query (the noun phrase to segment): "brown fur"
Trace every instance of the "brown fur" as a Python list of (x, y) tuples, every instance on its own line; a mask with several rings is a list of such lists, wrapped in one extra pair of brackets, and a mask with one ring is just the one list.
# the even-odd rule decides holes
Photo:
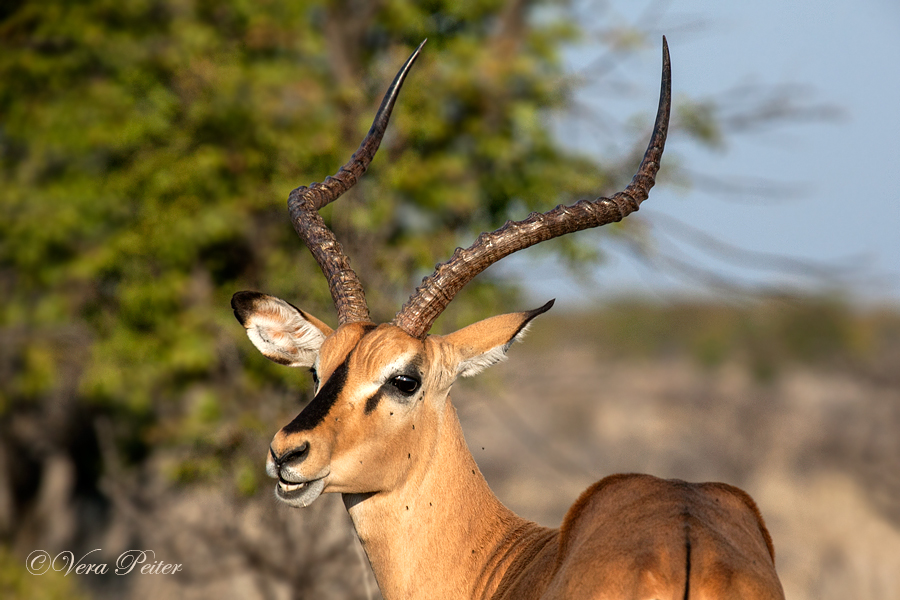
[[(264, 332), (253, 341), (278, 356), (284, 350), (271, 344), (286, 343), (297, 356), (316, 356), (321, 389), (332, 395), (326, 416), (310, 430), (284, 429), (275, 436), (269, 458), (270, 473), (288, 483), (319, 481), (324, 492), (341, 492), (385, 598), (453, 600), (464, 598), (506, 600), (593, 598), (602, 599), (778, 599), (784, 596), (774, 568), (773, 545), (754, 501), (738, 488), (718, 483), (696, 484), (641, 475), (612, 475), (590, 486), (572, 506), (559, 530), (544, 528), (516, 516), (493, 495), (469, 451), (448, 392), (458, 375), (472, 374), (503, 358), (505, 351), (537, 312), (497, 316), (444, 337), (412, 338), (394, 325), (346, 324), (332, 332), (297, 309), (290, 317), (300, 331), (313, 326), (325, 336), (305, 335), (305, 339), (321, 345), (314, 348)], [(397, 373), (421, 377), (421, 388), (407, 397), (389, 386)], [(326, 384), (339, 365), (347, 367), (342, 387)], [(271, 310), (263, 320), (244, 315), (247, 325), (272, 321)], [(379, 401), (366, 410), (367, 399), (378, 393)], [(290, 457), (277, 465), (274, 457)]]

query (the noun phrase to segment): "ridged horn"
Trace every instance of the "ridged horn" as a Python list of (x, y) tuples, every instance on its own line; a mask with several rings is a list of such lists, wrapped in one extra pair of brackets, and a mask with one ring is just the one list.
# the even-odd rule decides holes
[(544, 241), (570, 233), (619, 221), (632, 212), (637, 211), (655, 183), (667, 135), (671, 103), (671, 73), (669, 51), (665, 37), (663, 37), (663, 66), (659, 104), (652, 135), (638, 170), (627, 187), (609, 198), (601, 197), (594, 200), (582, 200), (571, 206), (560, 205), (545, 213), (533, 213), (523, 221), (509, 221), (496, 231), (482, 233), (473, 245), (466, 249), (458, 248), (447, 262), (438, 265), (434, 273), (427, 276), (391, 322), (413, 337), (422, 338), (427, 334), (434, 322), (464, 285), (492, 264), (513, 253)]
[(399, 70), (383, 99), (380, 107), (365, 138), (347, 163), (333, 176), (329, 176), (322, 182), (296, 188), (289, 194), (288, 205), (294, 229), (307, 246), (320, 266), (327, 279), (340, 324), (352, 322), (369, 322), (369, 312), (362, 285), (334, 234), (325, 224), (318, 210), (334, 201), (351, 188), (365, 172), (377, 152), (387, 127), (391, 113), (403, 82), (424, 45), (425, 39)]

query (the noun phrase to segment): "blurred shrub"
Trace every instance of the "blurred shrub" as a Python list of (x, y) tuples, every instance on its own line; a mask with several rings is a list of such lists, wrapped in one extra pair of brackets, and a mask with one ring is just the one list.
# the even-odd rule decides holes
[(28, 572), (22, 559), (13, 555), (4, 546), (0, 545), (0, 597), (9, 600), (80, 600), (87, 597), (78, 589), (75, 576), (66, 577), (65, 572), (51, 570), (41, 575), (35, 575)]
[[(298, 405), (286, 390), (297, 385), (297, 374), (269, 363), (250, 348), (229, 309), (230, 295), (241, 289), (261, 289), (291, 299), (327, 319), (332, 309), (325, 281), (290, 227), (284, 200), (291, 188), (333, 174), (358, 145), (393, 74), (414, 46), (428, 36), (429, 46), (406, 87), (381, 154), (369, 174), (337, 211), (323, 211), (366, 281), (375, 317), (389, 317), (425, 270), (461, 240), (503, 221), (511, 210), (545, 209), (560, 201), (589, 194), (607, 179), (597, 164), (560, 149), (543, 117), (564, 106), (568, 87), (560, 67), (560, 45), (579, 33), (551, 8), (535, 21), (523, 5), (510, 10), (499, 0), (462, 5), (446, 1), (411, 3), (400, 0), (365, 7), (354, 2), (208, 2), (201, 0), (85, 1), (15, 1), (0, 9), (0, 291), (0, 418), (30, 405), (40, 413), (52, 405), (67, 405), (88, 423), (98, 415), (110, 416), (115, 446), (127, 464), (143, 461), (152, 448), (168, 448), (183, 459), (170, 472), (178, 482), (232, 475), (241, 490), (255, 489), (250, 477), (228, 465), (248, 439), (266, 434)], [(481, 285), (482, 309), (497, 299), (490, 285)], [(48, 435), (51, 444), (65, 445), (65, 430)]]
[(889, 364), (900, 356), (900, 313), (890, 310), (858, 309), (836, 298), (773, 298), (742, 307), (721, 304), (689, 303), (655, 305), (640, 301), (619, 301), (596, 311), (551, 317), (558, 327), (542, 327), (540, 335), (564, 335), (591, 342), (605, 358), (656, 358), (688, 356), (702, 366), (713, 368), (728, 362), (738, 362), (747, 366), (762, 380), (771, 379), (780, 371), (798, 365), (850, 369), (872, 376), (889, 377), (893, 370)]

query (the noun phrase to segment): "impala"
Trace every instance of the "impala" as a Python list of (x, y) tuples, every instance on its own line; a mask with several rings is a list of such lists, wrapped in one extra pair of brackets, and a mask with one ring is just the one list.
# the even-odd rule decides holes
[(291, 192), (288, 203), (293, 226), (323, 269), (339, 317), (337, 330), (281, 299), (256, 292), (242, 291), (233, 296), (232, 309), (254, 345), (267, 357), (286, 366), (311, 368), (317, 390), (313, 399), (271, 442), (265, 471), (276, 480), (275, 497), (294, 507), (307, 506), (325, 492), (340, 492), (385, 599), (542, 598), (679, 599), (784, 598), (775, 570), (773, 545), (755, 503), (745, 492), (723, 483), (690, 483), (634, 474), (609, 476), (589, 487), (571, 507), (559, 529), (545, 528), (517, 516), (494, 497), (467, 447), (449, 392), (456, 378), (471, 376), (502, 360), (533, 319), (551, 308), (552, 301), (534, 310), (491, 317), (444, 336), (427, 334), (436, 319), (466, 282), (504, 256), (554, 237), (616, 221), (636, 210), (654, 184), (667, 133), (671, 95), (669, 54), (663, 37), (663, 70), (659, 107), (652, 136), (636, 175), (624, 190), (610, 197), (561, 206), (481, 235), (471, 247), (458, 250), (426, 278), (390, 323), (372, 324), (361, 285), (341, 247), (317, 211), (356, 184), (377, 151), (400, 88), (422, 46), (404, 64), (386, 94), (372, 126), (356, 153), (334, 176)]

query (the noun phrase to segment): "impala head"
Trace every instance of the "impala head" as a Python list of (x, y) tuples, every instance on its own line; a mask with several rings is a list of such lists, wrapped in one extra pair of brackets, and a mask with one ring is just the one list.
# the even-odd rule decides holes
[(506, 350), (533, 317), (550, 308), (550, 303), (535, 311), (499, 316), (475, 324), (447, 336), (414, 337), (394, 324), (344, 323), (334, 331), (314, 317), (277, 298), (252, 292), (239, 292), (232, 301), (236, 313), (256, 346), (269, 358), (289, 366), (311, 368), (317, 389), (312, 402), (274, 436), (267, 461), (267, 473), (280, 481), (275, 491), (279, 498), (295, 506), (306, 506), (325, 491), (359, 494), (393, 489), (404, 481), (418, 458), (429, 452), (442, 417), (450, 388), (458, 376), (471, 376), (503, 358)]
[(372, 126), (356, 153), (333, 178), (291, 191), (288, 204), (294, 227), (315, 257), (327, 278), (340, 323), (334, 330), (315, 317), (278, 298), (255, 292), (238, 292), (231, 305), (253, 344), (267, 357), (280, 364), (311, 369), (316, 385), (315, 398), (273, 438), (267, 460), (267, 473), (278, 481), (276, 497), (294, 506), (307, 506), (323, 492), (363, 494), (393, 490), (423, 463), (416, 459), (431, 452), (447, 407), (449, 389), (459, 376), (471, 376), (504, 359), (509, 346), (521, 335), (531, 320), (551, 307), (552, 301), (535, 310), (492, 317), (445, 336), (428, 335), (429, 329), (458, 291), (480, 272), (506, 255), (554, 237), (620, 220), (637, 209), (653, 185), (666, 138), (670, 100), (669, 57), (664, 38), (662, 87), (655, 127), (638, 172), (626, 189), (612, 196), (560, 207), (483, 234), (470, 248), (460, 250), (428, 276), (390, 323), (372, 324), (361, 285), (333, 233), (326, 226), (317, 211), (351, 188), (365, 171), (378, 149), (399, 90), (422, 46), (404, 64), (386, 94)]

